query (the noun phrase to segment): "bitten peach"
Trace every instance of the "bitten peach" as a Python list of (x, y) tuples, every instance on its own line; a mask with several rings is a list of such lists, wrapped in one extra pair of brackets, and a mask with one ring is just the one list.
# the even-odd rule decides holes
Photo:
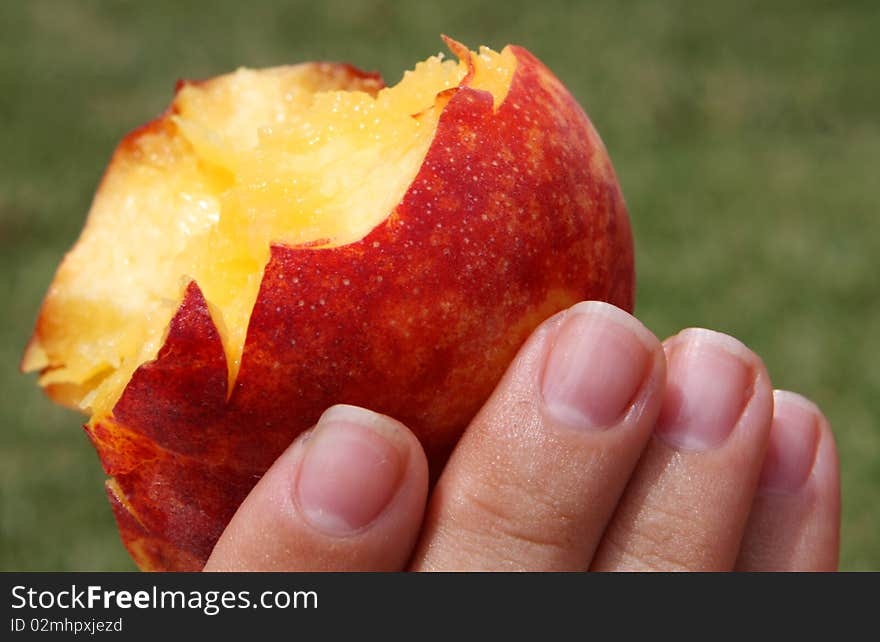
[(430, 58), (387, 89), (380, 78), (347, 65), (320, 63), (233, 73), (202, 82), (181, 82), (168, 112), (122, 139), (99, 187), (81, 237), (62, 262), (45, 299), (21, 367), (37, 372), (49, 397), (90, 414), (86, 429), (108, 474), (107, 490), (124, 543), (141, 569), (200, 570), (236, 507), (275, 458), (332, 403), (358, 404), (400, 419), (419, 435), (436, 473), (467, 423), (488, 396), (525, 337), (546, 317), (582, 299), (600, 299), (633, 310), (634, 274), (631, 232), (619, 186), (604, 146), (581, 108), (558, 79), (529, 52), (517, 46), (475, 52), (447, 39), (459, 62)]

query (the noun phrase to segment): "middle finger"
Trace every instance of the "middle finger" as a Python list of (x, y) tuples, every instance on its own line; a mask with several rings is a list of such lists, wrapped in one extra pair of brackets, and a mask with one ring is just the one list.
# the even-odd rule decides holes
[(665, 358), (658, 339), (632, 316), (606, 303), (590, 302), (577, 305), (542, 325), (524, 346), (492, 396), (469, 427), (438, 482), (430, 502), (421, 540), (412, 563), (414, 570), (586, 570), (594, 550), (649, 436), (660, 408), (665, 382)]

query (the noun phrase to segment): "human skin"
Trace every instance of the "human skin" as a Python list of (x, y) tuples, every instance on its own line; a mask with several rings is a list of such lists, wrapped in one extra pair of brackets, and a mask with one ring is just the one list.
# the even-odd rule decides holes
[(607, 303), (582, 302), (550, 318), (532, 334), (460, 441), (429, 496), (427, 459), (416, 437), (397, 420), (352, 406), (333, 406), (278, 458), (240, 507), (215, 546), (205, 571), (285, 571), (516, 570), (539, 571), (629, 570), (744, 571), (829, 571), (837, 568), (840, 502), (838, 461), (830, 425), (815, 404), (794, 392), (774, 390), (762, 360), (735, 338), (705, 329), (687, 329), (661, 342), (634, 317)]

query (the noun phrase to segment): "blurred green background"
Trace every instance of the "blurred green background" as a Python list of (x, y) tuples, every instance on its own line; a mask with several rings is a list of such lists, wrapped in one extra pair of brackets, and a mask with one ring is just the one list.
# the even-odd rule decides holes
[(62, 0), (0, 2), (0, 299), (3, 309), (0, 336), (0, 570), (128, 570), (134, 568), (119, 541), (102, 486), (103, 474), (76, 414), (51, 405), (16, 368), (53, 270), (78, 233), (103, 168), (122, 134), (161, 112), (170, 100), (176, 78), (204, 78), (243, 66), (261, 66), (320, 59), (349, 61), (395, 82), (411, 64), (443, 49), (439, 34), (445, 32), (472, 46), (524, 44), (556, 72), (583, 104), (607, 145), (623, 185), (635, 231), (638, 277), (637, 314), (661, 337), (693, 324), (733, 333), (763, 356), (776, 386), (800, 391), (820, 403), (836, 429), (843, 472), (842, 568), (880, 570), (880, 247), (880, 38), (880, 5), (876, 2), (559, 2), (551, 0), (431, 3), (339, 0), (323, 2), (78, 2)]

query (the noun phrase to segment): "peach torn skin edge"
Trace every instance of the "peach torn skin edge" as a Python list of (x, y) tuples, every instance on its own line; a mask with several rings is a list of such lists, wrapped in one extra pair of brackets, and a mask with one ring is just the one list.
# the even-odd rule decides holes
[[(631, 232), (618, 182), (601, 141), (583, 111), (559, 80), (526, 49), (509, 45), (517, 64), (506, 96), (496, 110), (491, 93), (469, 87), (474, 65), (458, 86), (437, 97), (447, 101), (421, 167), (397, 207), (362, 239), (335, 247), (273, 245), (248, 325), (239, 372), (229, 390), (227, 359), (220, 333), (197, 281), (189, 282), (156, 358), (139, 366), (109, 414), (94, 418), (85, 426), (108, 476), (107, 491), (124, 544), (143, 570), (200, 570), (238, 505), (277, 456), (331, 404), (361, 405), (397, 418), (419, 435), (436, 473), (465, 427), (493, 389), (522, 342), (543, 319), (582, 299), (605, 300), (632, 312), (634, 301), (634, 267)], [(165, 125), (167, 114), (127, 136), (116, 153), (125, 153), (145, 131)], [(473, 54), (461, 44), (448, 41), (456, 56), (468, 62)]]

